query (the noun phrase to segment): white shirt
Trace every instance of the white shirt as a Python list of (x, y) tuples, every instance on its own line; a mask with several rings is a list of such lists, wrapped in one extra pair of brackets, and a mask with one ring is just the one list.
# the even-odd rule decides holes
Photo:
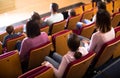
[(55, 13), (57, 14), (53, 14), (49, 17), (45, 19), (45, 22), (48, 23), (46, 24), (50, 26), (51, 25), (54, 23), (64, 20), (63, 14), (59, 13)]

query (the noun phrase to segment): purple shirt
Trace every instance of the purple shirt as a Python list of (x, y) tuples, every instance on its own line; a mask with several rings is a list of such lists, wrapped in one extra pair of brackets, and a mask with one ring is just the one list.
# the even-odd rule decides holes
[(41, 35), (38, 36), (33, 38), (27, 38), (29, 37), (25, 38), (24, 39), (22, 42), (20, 52), (20, 56), (21, 62), (22, 62), (28, 59), (29, 58), (29, 54), (30, 54), (29, 50), (33, 48), (43, 44), (49, 41), (48, 36), (45, 32), (41, 32)]

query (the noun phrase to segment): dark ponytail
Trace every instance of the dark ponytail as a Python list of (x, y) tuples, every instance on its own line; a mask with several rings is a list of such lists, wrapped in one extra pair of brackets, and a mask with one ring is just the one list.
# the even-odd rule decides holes
[(80, 45), (80, 38), (75, 34), (70, 34), (67, 42), (69, 49), (73, 52), (75, 52), (74, 55), (75, 58), (77, 59), (81, 57), (83, 55), (81, 53), (77, 51)]
[(74, 55), (75, 58), (78, 59), (83, 56), (82, 55), (80, 52), (75, 52)]

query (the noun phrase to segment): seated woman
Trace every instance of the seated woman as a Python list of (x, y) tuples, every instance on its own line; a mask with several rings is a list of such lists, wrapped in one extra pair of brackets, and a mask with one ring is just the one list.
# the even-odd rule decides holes
[[(47, 25), (41, 18), (39, 14), (37, 12), (33, 12), (33, 13), (30, 19), (31, 20), (39, 24), (40, 29), (41, 28)], [(26, 25), (24, 25), (24, 27), (23, 31), (26, 32)]]
[(41, 19), (40, 15), (36, 12), (35, 11), (31, 17), (31, 21), (32, 20), (39, 24), (40, 28), (44, 27), (45, 26), (48, 24), (45, 25), (45, 22)]
[[(77, 26), (78, 29), (82, 27), (83, 26), (88, 25), (96, 21), (96, 14), (95, 14), (92, 19), (92, 21), (87, 19), (82, 20), (82, 22), (77, 22), (76, 26)], [(106, 10), (106, 3), (101, 1), (100, 1), (98, 2), (97, 3), (97, 7), (98, 11), (99, 9), (103, 9)]]
[(56, 53), (53, 54), (52, 58), (47, 56), (46, 56), (45, 60), (48, 61), (43, 63), (44, 64), (47, 66), (49, 66), (53, 68), (55, 75), (57, 78), (62, 78), (63, 75), (66, 68), (69, 63), (77, 59), (81, 58), (81, 57), (86, 55), (87, 53), (88, 55), (88, 51), (83, 47), (80, 47), (80, 40), (78, 36), (74, 34), (70, 34), (67, 41), (68, 46), (70, 50), (71, 51), (67, 51), (69, 52), (63, 56), (63, 57)]
[(101, 9), (97, 12), (96, 19), (96, 24), (97, 32), (92, 35), (90, 42), (89, 42), (85, 40), (83, 40), (83, 41), (85, 45), (84, 45), (87, 49), (89, 51), (95, 51), (97, 54), (101, 48), (103, 44), (115, 38), (115, 32), (112, 26), (111, 25), (110, 13), (109, 15), (108, 11)]
[(6, 32), (9, 34), (5, 36), (3, 40), (3, 48), (6, 47), (6, 43), (8, 39), (14, 38), (20, 35), (20, 34), (15, 33), (14, 31), (14, 27), (11, 25), (12, 26), (8, 26), (6, 29)]
[(21, 62), (25, 62), (26, 63), (28, 61), (30, 53), (29, 50), (33, 48), (43, 44), (49, 41), (48, 36), (45, 32), (40, 32), (39, 24), (35, 22), (32, 20), (31, 20), (27, 22), (26, 28), (27, 32), (26, 30), (27, 37), (23, 39), (22, 44), (21, 42), (20, 54), (19, 52), (20, 56)]

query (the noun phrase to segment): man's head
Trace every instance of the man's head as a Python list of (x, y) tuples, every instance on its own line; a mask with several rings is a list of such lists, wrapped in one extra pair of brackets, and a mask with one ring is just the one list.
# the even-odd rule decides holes
[(52, 13), (53, 13), (57, 12), (59, 7), (57, 3), (51, 3), (50, 5), (50, 9)]

